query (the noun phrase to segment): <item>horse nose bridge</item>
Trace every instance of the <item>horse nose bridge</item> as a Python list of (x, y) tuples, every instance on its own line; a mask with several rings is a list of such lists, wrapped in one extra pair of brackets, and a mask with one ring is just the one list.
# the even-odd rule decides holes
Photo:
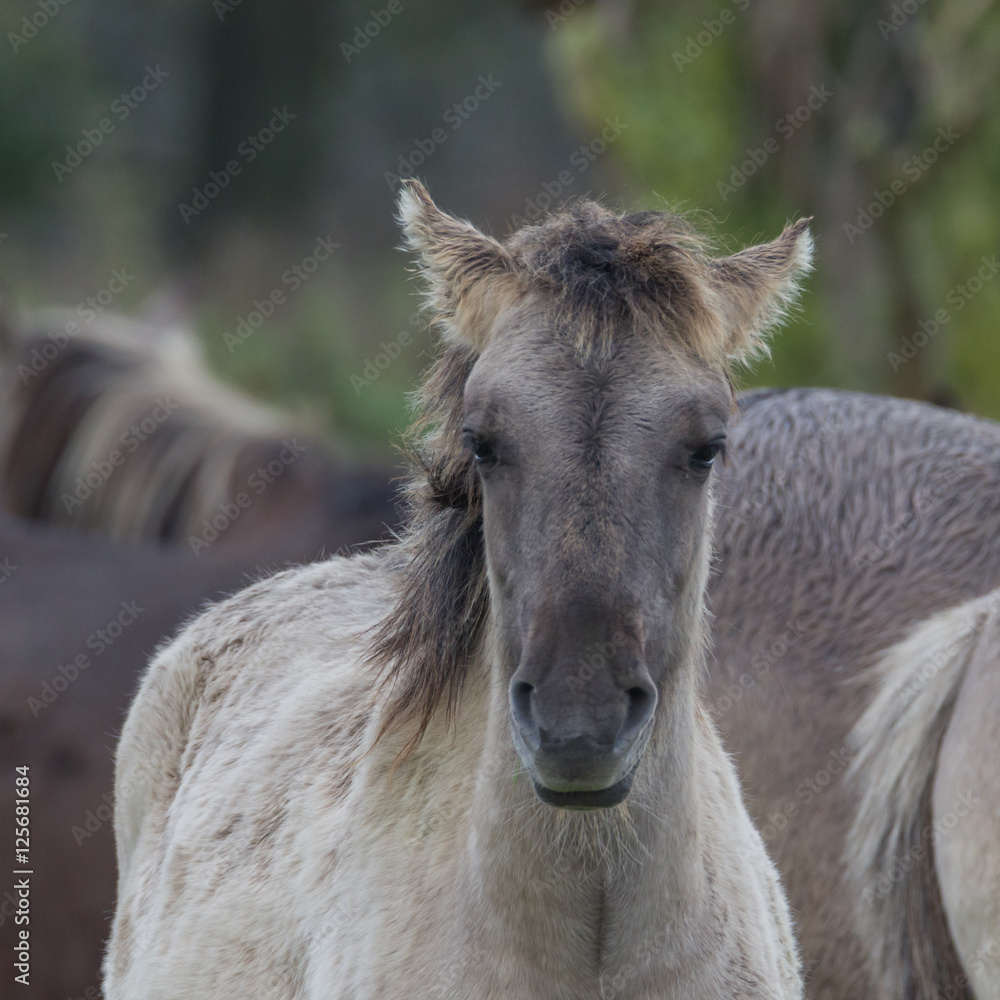
[(633, 677), (644, 669), (642, 650), (634, 628), (624, 622), (622, 615), (609, 614), (602, 609), (587, 607), (574, 614), (554, 614), (546, 612), (536, 617), (523, 646), (519, 671), (520, 677), (536, 686), (549, 683), (568, 684), (572, 688), (572, 679), (582, 680), (603, 679), (624, 689), (631, 685)]
[(573, 656), (610, 644), (616, 647), (640, 644), (644, 630), (643, 614), (646, 601), (637, 587), (628, 582), (629, 577), (617, 566), (610, 565), (598, 554), (592, 553), (584, 566), (561, 561), (550, 567), (522, 608), (522, 622), (530, 636)]
[(603, 676), (627, 689), (644, 669), (644, 627), (641, 603), (638, 597), (612, 581), (595, 585), (594, 581), (577, 578), (561, 586), (554, 584), (539, 589), (540, 599), (530, 601), (523, 607), (520, 621), (525, 641), (520, 650), (523, 679), (537, 685), (552, 673), (564, 683), (574, 676), (587, 680)]

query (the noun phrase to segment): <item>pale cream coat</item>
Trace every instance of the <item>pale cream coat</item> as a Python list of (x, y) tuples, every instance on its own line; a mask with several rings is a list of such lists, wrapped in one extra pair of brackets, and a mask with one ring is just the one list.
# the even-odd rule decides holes
[(695, 713), (689, 761), (680, 762), (664, 747), (650, 747), (630, 799), (616, 810), (564, 813), (541, 804), (516, 764), (503, 689), (491, 690), (487, 666), (464, 694), (453, 735), (435, 724), (414, 754), (388, 778), (402, 735), (392, 733), (371, 749), (377, 716), (371, 712), (373, 678), (358, 666), (364, 648), (359, 635), (388, 608), (385, 555), (335, 559), (273, 577), (210, 609), (155, 659), (120, 738), (116, 791), (121, 892), (106, 965), (107, 1000), (201, 997), (368, 998), (460, 997), (465, 998), (789, 998), (802, 996), (792, 932), (777, 876), (742, 806), (734, 769), (701, 710)]

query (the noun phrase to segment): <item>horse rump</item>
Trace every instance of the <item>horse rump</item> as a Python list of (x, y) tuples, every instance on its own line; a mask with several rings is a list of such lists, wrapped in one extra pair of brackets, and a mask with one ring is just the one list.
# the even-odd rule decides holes
[(988, 618), (1000, 609), (1000, 590), (987, 595), (954, 607), (923, 621), (857, 679), (873, 688), (872, 700), (850, 734), (855, 753), (846, 778), (859, 797), (843, 860), (855, 891), (854, 920), (856, 933), (870, 943), (871, 972), (881, 995), (905, 998), (975, 1000), (953, 939), (935, 861), (935, 838), (940, 832), (934, 793), (938, 762), (958, 697)]

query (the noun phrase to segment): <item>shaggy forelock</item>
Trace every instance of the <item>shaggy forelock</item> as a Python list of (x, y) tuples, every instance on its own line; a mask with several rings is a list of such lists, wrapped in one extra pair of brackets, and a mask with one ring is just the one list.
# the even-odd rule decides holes
[(526, 227), (515, 233), (505, 244), (527, 286), (552, 298), (560, 330), (571, 331), (576, 344), (584, 351), (609, 339), (635, 330), (688, 349), (707, 360), (721, 361), (718, 333), (713, 329), (706, 275), (710, 265), (707, 241), (696, 233), (682, 217), (668, 212), (648, 211), (619, 216), (593, 202), (581, 201), (538, 225)]

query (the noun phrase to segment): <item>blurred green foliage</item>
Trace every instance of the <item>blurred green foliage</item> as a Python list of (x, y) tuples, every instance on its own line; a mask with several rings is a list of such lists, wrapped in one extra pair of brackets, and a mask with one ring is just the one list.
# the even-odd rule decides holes
[[(289, 405), (354, 449), (382, 449), (406, 420), (406, 394), (430, 356), (430, 339), (414, 312), (418, 301), (392, 219), (394, 191), (385, 178), (409, 158), (440, 204), (500, 235), (566, 170), (574, 177), (562, 195), (590, 194), (627, 208), (668, 206), (692, 214), (725, 251), (775, 236), (790, 219), (812, 214), (818, 256), (801, 311), (775, 340), (773, 360), (745, 379), (751, 384), (827, 384), (942, 400), (1000, 419), (1000, 280), (969, 284), (998, 252), (1000, 10), (984, 0), (890, 3), (764, 0), (658, 3), (642, 0), (477, 5), (409, 2), (348, 59), (343, 50), (370, 21), (373, 3), (230, 3), (221, 17), (208, 0), (71, 0), (16, 52), (10, 39), (39, 5), (18, 0), (0, 9), (6, 48), (0, 70), (0, 282), (19, 305), (75, 304), (104, 285), (112, 267), (129, 267), (137, 276), (112, 307), (194, 324), (217, 371), (257, 394)], [(297, 118), (193, 219), (177, 211), (283, 105)], [(232, 350), (223, 338), (326, 235), (341, 244), (337, 253)], [(54, 168), (154, 64), (170, 75), (65, 177)], [(443, 124), (448, 109), (471, 93), (480, 74), (493, 74), (502, 86), (455, 130)], [(403, 331), (414, 337), (378, 376), (359, 385), (368, 364)], [(625, 125), (611, 143), (597, 142), (609, 119)], [(445, 127), (448, 139), (420, 157), (434, 129)], [(958, 137), (925, 162), (940, 132)], [(948, 317), (934, 336), (923, 334), (943, 309)], [(573, 158), (582, 145), (595, 152), (586, 162)], [(904, 358), (905, 344), (927, 343)]]
[(828, 384), (942, 400), (1000, 418), (1000, 283), (992, 263), (1000, 249), (998, 74), (1000, 70), (1000, 11), (995, 3), (952, 0), (934, 4), (786, 3), (781, 0), (732, 0), (728, 3), (675, 2), (666, 17), (662, 5), (648, 2), (595, 4), (570, 15), (553, 30), (549, 52), (562, 107), (583, 129), (594, 129), (609, 114), (619, 115), (630, 127), (614, 151), (629, 172), (636, 200), (650, 207), (671, 206), (708, 213), (728, 247), (772, 237), (788, 219), (811, 214), (817, 242), (816, 267), (800, 318), (774, 341), (773, 362), (750, 377), (754, 383)]

